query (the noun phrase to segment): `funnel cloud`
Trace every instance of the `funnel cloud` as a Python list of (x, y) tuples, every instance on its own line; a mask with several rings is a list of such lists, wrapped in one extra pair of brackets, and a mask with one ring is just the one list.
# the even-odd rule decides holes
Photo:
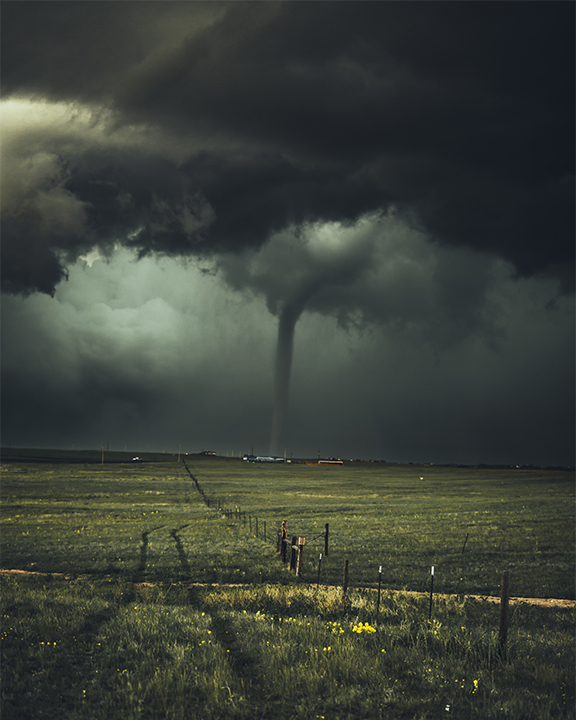
[(269, 453), (273, 455), (277, 454), (288, 403), (291, 370), (292, 364), (295, 329), (298, 320), (304, 309), (306, 301), (312, 294), (312, 290), (308, 290), (295, 300), (286, 303), (282, 308), (278, 322), (278, 332), (274, 372), (273, 407)]
[(272, 456), (278, 453), (278, 448), (287, 407), (292, 360), (295, 326), (300, 313), (296, 314), (295, 309), (288, 305), (282, 309), (278, 324), (278, 334), (274, 374), (274, 384), (273, 407), (269, 452)]

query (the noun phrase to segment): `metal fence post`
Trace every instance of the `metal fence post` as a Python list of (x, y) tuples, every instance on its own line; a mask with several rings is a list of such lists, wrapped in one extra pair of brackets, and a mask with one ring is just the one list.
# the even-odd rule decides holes
[(509, 593), (509, 571), (504, 571), (502, 578), (500, 614), (499, 639), (499, 647), (501, 656), (505, 656), (506, 649), (508, 626), (508, 615)]

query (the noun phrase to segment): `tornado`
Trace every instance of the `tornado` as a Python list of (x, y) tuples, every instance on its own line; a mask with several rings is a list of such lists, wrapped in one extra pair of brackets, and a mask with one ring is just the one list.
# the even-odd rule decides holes
[(277, 455), (282, 428), (284, 422), (287, 406), (292, 362), (295, 325), (302, 311), (287, 303), (283, 308), (279, 318), (275, 369), (273, 407), (269, 455)]
[(294, 333), (296, 324), (311, 296), (318, 290), (319, 285), (318, 278), (303, 282), (284, 304), (279, 317), (277, 345), (275, 365), (274, 394), (270, 445), (269, 454), (274, 455), (278, 454), (278, 448), (287, 407), (288, 400), (293, 350)]

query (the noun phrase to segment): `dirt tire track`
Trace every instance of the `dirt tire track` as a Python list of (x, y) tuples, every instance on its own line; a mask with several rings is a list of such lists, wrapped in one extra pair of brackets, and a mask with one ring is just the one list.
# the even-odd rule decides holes
[[(509, 597), (509, 604), (522, 603), (547, 607), (553, 607), (576, 608), (576, 600), (559, 598), (541, 598)], [(56, 572), (52, 573), (14, 569), (0, 569), (0, 576), (38, 576), (66, 580), (73, 580), (71, 576)], [(471, 594), (455, 594), (435, 593), (435, 597), (443, 598), (454, 597), (462, 597), (479, 601), (486, 601), (496, 603), (500, 603), (500, 597)], [(250, 583), (199, 583), (179, 582), (190, 588), (201, 587), (251, 587)], [(428, 592), (394, 590), (383, 590), (395, 594), (404, 594), (412, 596), (429, 596)], [(157, 583), (126, 581), (138, 587), (142, 586), (153, 587)], [(376, 588), (363, 588), (359, 587), (350, 589), (371, 592), (377, 592)], [(88, 579), (95, 576), (85, 575), (79, 575), (75, 579)], [(338, 586), (323, 586), (326, 589), (342, 589)], [(311, 583), (310, 588), (315, 584)]]

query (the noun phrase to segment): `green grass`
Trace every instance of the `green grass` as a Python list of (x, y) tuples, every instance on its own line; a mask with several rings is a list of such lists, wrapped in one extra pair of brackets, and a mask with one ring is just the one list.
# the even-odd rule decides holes
[[(466, 594), (498, 595), (502, 572), (509, 569), (511, 596), (574, 598), (574, 477), (564, 472), (525, 470), (472, 470), (356, 463), (342, 467), (248, 465), (239, 461), (188, 456), (187, 463), (212, 505), (208, 508), (181, 462), (74, 465), (5, 463), (2, 468), (2, 567), (67, 575), (2, 577), (3, 718), (247, 718), (527, 718), (555, 720), (574, 717), (574, 610), (511, 604), (507, 653), (502, 659), (498, 652), (499, 605), (467, 598)], [(295, 579), (276, 554), (275, 529), (286, 518), (290, 534), (307, 536), (303, 577)], [(259, 538), (247, 526), (215, 509), (215, 501), (259, 519)], [(454, 595), (434, 597), (432, 622), (428, 621), (428, 596), (403, 592), (429, 589), (430, 565), (435, 565), (435, 591)], [(322, 587), (316, 588), (318, 556), (324, 548), (320, 532), (330, 523), (330, 553), (322, 562)], [(340, 586), (344, 559), (350, 563), (350, 592), (343, 603)], [(380, 564), (383, 577), (380, 613), (376, 615), (376, 588)], [(203, 586), (198, 583), (231, 583), (240, 587)]]
[[(509, 569), (513, 575), (513, 595), (574, 598), (574, 478), (571, 473), (529, 470), (475, 470), (360, 464), (337, 467), (300, 465), (275, 467), (216, 461), (190, 464), (208, 496), (222, 498), (227, 507), (243, 507), (278, 527), (282, 519), (287, 519), (289, 533), (312, 537), (322, 532), (326, 522), (330, 527), (330, 556), (323, 560), (322, 570), (328, 583), (341, 583), (343, 560), (350, 559), (350, 580), (360, 585), (375, 584), (379, 565), (383, 565), (383, 582), (389, 588), (424, 589), (432, 564), (436, 569), (436, 586), (446, 592), (498, 594), (503, 569)], [(305, 578), (314, 579), (319, 552), (324, 548), (320, 538), (306, 546)], [(468, 537), (464, 554), (462, 550), (467, 533)]]
[[(322, 562), (322, 582), (341, 585), (344, 560), (349, 559), (350, 586), (375, 586), (381, 565), (383, 588), (427, 590), (431, 565), (435, 565), (435, 589), (439, 592), (498, 595), (503, 570), (510, 570), (512, 596), (574, 598), (574, 477), (566, 472), (519, 470), (470, 470), (358, 464), (342, 467), (249, 465), (238, 461), (196, 457), (189, 466), (212, 505), (208, 508), (181, 463), (97, 465), (4, 465), (2, 480), (2, 566), (47, 572), (106, 574), (153, 580), (187, 579), (202, 582), (292, 582), (291, 577), (275, 558), (275, 531), (286, 518), (289, 533), (307, 536), (302, 582), (316, 581), (319, 555), (325, 549), (321, 535), (327, 522), (330, 528), (330, 551)], [(215, 511), (215, 501), (259, 519), (259, 538), (249, 526)], [(267, 540), (262, 539), (265, 521)]]
[(188, 587), (184, 584), (137, 587), (119, 579), (66, 581), (30, 577), (2, 579), (2, 621), (4, 690), (2, 716), (7, 720), (62, 717), (79, 720), (149, 718), (333, 718), (512, 718), (557, 719), (573, 717), (573, 611), (517, 605), (512, 613), (507, 657), (499, 658), (497, 636), (498, 606), (487, 602), (450, 598), (438, 599), (432, 623), (427, 622), (427, 598), (385, 592), (378, 617), (375, 612), (374, 593), (354, 591), (343, 605), (339, 591), (306, 586)]

